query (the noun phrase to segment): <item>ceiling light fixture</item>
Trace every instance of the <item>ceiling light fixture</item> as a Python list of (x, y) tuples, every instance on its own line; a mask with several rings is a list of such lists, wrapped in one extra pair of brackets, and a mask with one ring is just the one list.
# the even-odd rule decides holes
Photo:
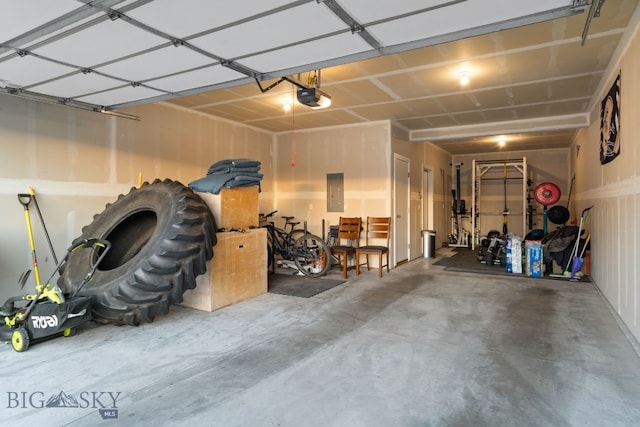
[(500, 136), (498, 139), (498, 146), (501, 147), (505, 147), (506, 145), (506, 138), (504, 136)]
[(469, 84), (470, 80), (470, 71), (468, 70), (462, 70), (458, 72), (460, 85), (465, 86)]

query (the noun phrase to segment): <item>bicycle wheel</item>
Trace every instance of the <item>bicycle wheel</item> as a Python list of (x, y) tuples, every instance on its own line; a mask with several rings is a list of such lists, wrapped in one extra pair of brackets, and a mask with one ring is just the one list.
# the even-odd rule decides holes
[(295, 229), (291, 231), (289, 235), (290, 237), (290, 242), (293, 243), (301, 237), (305, 235), (305, 231), (301, 229)]
[(269, 239), (267, 246), (267, 265), (268, 271), (271, 271), (274, 258), (274, 251), (273, 246), (270, 240)]
[(330, 259), (331, 255), (329, 247), (321, 237), (308, 233), (296, 239), (291, 250), (294, 257), (294, 261), (299, 270), (304, 274), (311, 277), (316, 277), (325, 275), (330, 266)]

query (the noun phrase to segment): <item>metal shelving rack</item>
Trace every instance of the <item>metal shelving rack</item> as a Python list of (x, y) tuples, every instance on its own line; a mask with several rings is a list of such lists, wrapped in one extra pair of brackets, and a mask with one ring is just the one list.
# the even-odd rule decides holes
[(482, 214), (479, 209), (480, 203), (479, 204), (481, 189), (482, 177), (492, 169), (498, 168), (510, 170), (514, 170), (521, 174), (522, 182), (522, 219), (523, 231), (527, 230), (528, 211), (527, 206), (527, 181), (528, 175), (526, 157), (520, 159), (513, 159), (509, 160), (479, 161), (473, 160), (472, 165), (472, 177), (473, 181), (472, 192), (472, 211), (471, 224), (472, 250), (480, 243), (480, 220)]

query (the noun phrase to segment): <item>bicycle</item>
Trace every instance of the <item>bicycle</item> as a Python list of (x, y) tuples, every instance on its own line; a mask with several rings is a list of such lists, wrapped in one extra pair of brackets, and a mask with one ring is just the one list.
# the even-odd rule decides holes
[(290, 226), (289, 232), (283, 228), (276, 227), (274, 222), (268, 220), (278, 212), (274, 211), (267, 214), (260, 214), (260, 226), (267, 229), (268, 251), (268, 268), (275, 267), (275, 259), (276, 255), (282, 259), (288, 261), (293, 261), (300, 272), (309, 277), (316, 277), (325, 275), (330, 266), (331, 252), (329, 247), (322, 238), (310, 233), (306, 229), (306, 224), (304, 230), (294, 228), (300, 222), (292, 222), (293, 217), (283, 217), (285, 220), (285, 227)]

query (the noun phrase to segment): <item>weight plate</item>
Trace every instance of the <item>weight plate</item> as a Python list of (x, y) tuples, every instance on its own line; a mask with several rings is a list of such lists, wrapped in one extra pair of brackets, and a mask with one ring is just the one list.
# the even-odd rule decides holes
[(560, 188), (556, 184), (549, 182), (544, 182), (535, 187), (534, 193), (534, 197), (536, 201), (544, 206), (549, 206), (554, 204), (558, 202), (560, 198), (561, 194)]

